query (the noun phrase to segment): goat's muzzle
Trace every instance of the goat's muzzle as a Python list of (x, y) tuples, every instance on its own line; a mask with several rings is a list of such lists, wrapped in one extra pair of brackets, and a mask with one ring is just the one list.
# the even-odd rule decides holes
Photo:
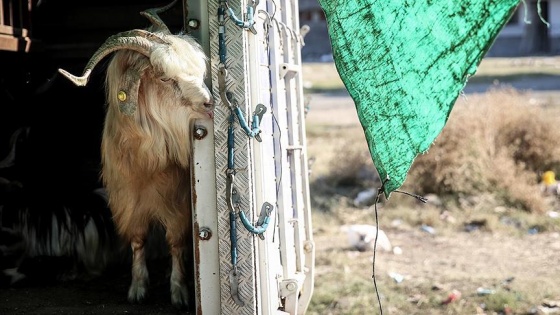
[(210, 119), (213, 119), (214, 117), (214, 105), (213, 100), (210, 100), (210, 101), (203, 104), (205, 109), (207, 110), (207, 114)]

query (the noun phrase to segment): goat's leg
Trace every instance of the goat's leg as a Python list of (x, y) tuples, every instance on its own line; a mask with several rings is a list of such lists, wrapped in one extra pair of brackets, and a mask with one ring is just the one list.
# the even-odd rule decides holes
[(179, 216), (176, 220), (167, 227), (166, 237), (170, 248), (172, 267), (170, 278), (170, 282), (171, 300), (172, 304), (179, 308), (187, 308), (189, 305), (189, 292), (186, 281), (185, 262), (184, 264), (185, 254), (189, 257), (193, 255), (188, 255), (190, 247), (186, 245), (186, 240), (190, 240), (190, 221), (188, 217), (183, 216)]
[(187, 286), (185, 280), (185, 267), (183, 261), (183, 253), (185, 249), (181, 246), (171, 246), (172, 269), (170, 278), (170, 282), (171, 300), (173, 305), (180, 308), (184, 308), (188, 307), (189, 303), (189, 294)]
[(146, 261), (144, 244), (145, 246), (145, 233), (143, 237), (137, 236), (133, 237), (131, 241), (132, 253), (132, 279), (128, 294), (128, 298), (129, 302), (136, 303), (143, 302), (147, 296), (147, 293), (149, 281), (149, 276)]

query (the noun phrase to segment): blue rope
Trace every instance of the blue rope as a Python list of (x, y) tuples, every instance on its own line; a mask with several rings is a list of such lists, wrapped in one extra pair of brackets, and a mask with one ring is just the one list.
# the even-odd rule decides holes
[(230, 211), (230, 230), (231, 252), (231, 260), (232, 264), (236, 269), (237, 263), (237, 239), (236, 235), (237, 235), (236, 215), (234, 211)]
[(221, 6), (218, 9), (219, 31), (219, 55), (220, 63), (224, 64), (225, 66), (227, 52), (225, 42), (225, 7)]
[(237, 17), (232, 9), (228, 7), (228, 13), (230, 17), (234, 22), (237, 26), (244, 28), (249, 28), (253, 27), (254, 23), (255, 23), (253, 19), (254, 14), (254, 10), (252, 6), (248, 4), (247, 7), (247, 21), (244, 21), (238, 18)]
[(248, 136), (252, 138), (258, 135), (260, 132), (259, 124), (260, 124), (259, 118), (257, 114), (253, 115), (252, 129), (248, 126), (247, 122), (239, 106), (235, 106), (234, 109), (233, 109), (236, 115), (241, 126)]
[(270, 216), (267, 215), (264, 219), (263, 224), (260, 226), (253, 226), (243, 211), (240, 211), (240, 217), (243, 224), (246, 229), (250, 232), (254, 234), (263, 234), (266, 230), (270, 221)]
[(234, 171), (234, 147), (235, 143), (234, 122), (234, 116), (232, 113), (229, 118), (228, 135), (228, 169), (232, 171)]
[(243, 21), (243, 20), (238, 18), (232, 8), (229, 7), (227, 0), (221, 0), (220, 3), (220, 7), (217, 15), (223, 14), (221, 16), (225, 15), (225, 11), (227, 8), (228, 15), (234, 22), (236, 26), (246, 29), (252, 29), (255, 23), (254, 18), (254, 6), (259, 2), (251, 1), (253, 5), (248, 3), (246, 7), (246, 13), (247, 21)]

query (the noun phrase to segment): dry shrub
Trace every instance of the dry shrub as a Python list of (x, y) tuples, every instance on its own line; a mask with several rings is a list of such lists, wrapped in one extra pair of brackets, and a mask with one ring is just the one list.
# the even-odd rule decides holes
[(348, 141), (348, 138), (343, 138), (339, 140), (340, 144), (336, 146), (333, 158), (330, 160), (329, 167), (330, 172), (329, 177), (332, 183), (336, 185), (349, 186), (358, 186), (371, 185), (378, 177), (373, 164), (366, 142)]
[(418, 157), (413, 164), (406, 183), (407, 188), (421, 194), (434, 193), (441, 195), (452, 195), (460, 197), (467, 197), (490, 192), (498, 197), (501, 202), (509, 206), (536, 212), (546, 211), (546, 201), (541, 195), (538, 186), (539, 174), (549, 169), (557, 169), (560, 164), (560, 130), (542, 108), (528, 105), (527, 97), (512, 89), (491, 90), (485, 94), (459, 98), (444, 129), (427, 153)]
[(497, 140), (499, 145), (509, 148), (513, 158), (516, 163), (523, 164), (527, 169), (537, 173), (541, 173), (548, 170), (560, 171), (560, 130), (558, 127), (558, 118), (547, 114), (542, 108), (534, 106), (525, 106), (521, 110), (513, 111), (504, 117), (500, 127), (500, 133)]

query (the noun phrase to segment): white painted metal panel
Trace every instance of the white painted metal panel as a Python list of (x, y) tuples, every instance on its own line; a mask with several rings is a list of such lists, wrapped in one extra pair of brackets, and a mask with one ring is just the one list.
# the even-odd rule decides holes
[(215, 165), (210, 157), (214, 157), (214, 147), (213, 124), (208, 121), (197, 121), (197, 133), (206, 135), (201, 139), (196, 139), (193, 143), (193, 163), (191, 167), (194, 187), (193, 201), (194, 205), (193, 218), (193, 228), (195, 267), (195, 274), (196, 306), (198, 314), (220, 314), (220, 304), (215, 302), (220, 290), (221, 284), (219, 272), (218, 256), (217, 219), (216, 204)]
[[(216, 100), (214, 124), (205, 128), (211, 133), (203, 139), (195, 141), (193, 173), (196, 190), (194, 224), (198, 236), (195, 242), (197, 281), (197, 314), (300, 314), (305, 312), (313, 289), (313, 267), (314, 261), (309, 202), (303, 95), (301, 75), (301, 38), (299, 34), (298, 1), (262, 1), (256, 8), (254, 19), (256, 33), (237, 27), (230, 18), (221, 24), (217, 11), (224, 1), (213, 1), (189, 6), (189, 18), (196, 11), (208, 28), (201, 28), (198, 35), (210, 58), (211, 87)], [(263, 104), (268, 109), (261, 122), (260, 142), (246, 135), (236, 119), (234, 150), (235, 176), (234, 184), (240, 199), (239, 207), (253, 224), (258, 220), (263, 204), (270, 203), (274, 207), (268, 228), (261, 238), (243, 227), (238, 216), (235, 221), (237, 226), (234, 238), (236, 242), (238, 277), (234, 282), (238, 291), (237, 300), (232, 297), (233, 288), (230, 274), (233, 269), (230, 212), (228, 206), (228, 185), (226, 172), (232, 160), (228, 159), (228, 130), (230, 114), (229, 101), (220, 98), (220, 75), (224, 66), (228, 73), (225, 89), (232, 94), (249, 124), (257, 104)], [(230, 9), (240, 18), (245, 19), (246, 1), (226, 1)], [(220, 35), (224, 35), (227, 52), (224, 60), (221, 55)], [(208, 238), (208, 230), (213, 235)]]

